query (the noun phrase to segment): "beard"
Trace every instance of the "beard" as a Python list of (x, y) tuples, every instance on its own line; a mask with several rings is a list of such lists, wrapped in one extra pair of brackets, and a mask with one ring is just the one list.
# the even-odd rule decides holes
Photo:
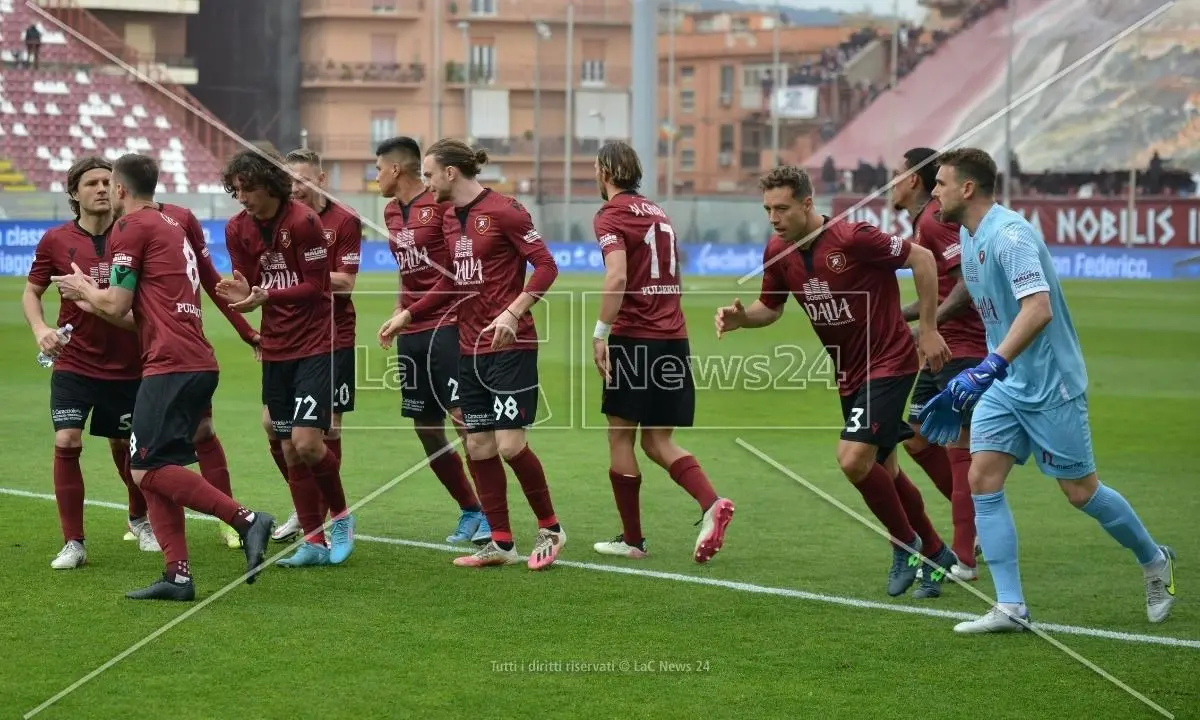
[(943, 204), (940, 208), (937, 214), (942, 222), (952, 223), (956, 223), (960, 224), (963, 216), (963, 206), (948, 208)]

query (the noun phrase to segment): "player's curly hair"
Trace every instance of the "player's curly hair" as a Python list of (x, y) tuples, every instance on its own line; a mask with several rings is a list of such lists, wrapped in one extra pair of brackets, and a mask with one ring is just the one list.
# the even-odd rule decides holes
[(264, 186), (271, 196), (284, 201), (291, 197), (292, 181), (291, 175), (282, 165), (283, 159), (276, 153), (257, 149), (241, 151), (231, 158), (223, 171), (223, 187), (231, 195), (236, 195), (235, 181), (245, 190), (251, 190)]
[(954, 168), (957, 177), (960, 182), (970, 181), (974, 182), (979, 191), (986, 196), (991, 196), (995, 194), (998, 172), (996, 163), (986, 151), (978, 148), (965, 147), (949, 151), (941, 155), (939, 159), (939, 165)]
[(759, 183), (760, 191), (765, 192), (769, 190), (780, 188), (789, 188), (794, 198), (801, 201), (813, 196), (813, 183), (807, 172), (798, 166), (792, 165), (784, 165), (774, 168), (763, 176)]
[(78, 191), (83, 175), (90, 171), (99, 169), (111, 172), (113, 168), (112, 163), (100, 156), (89, 156), (80, 159), (70, 167), (67, 174), (66, 193), (68, 197), (68, 205), (77, 220), (80, 216), (81, 212), (79, 203), (73, 197)]
[(643, 173), (639, 158), (636, 152), (629, 144), (622, 141), (610, 141), (600, 148), (597, 155), (597, 163), (602, 174), (607, 177), (609, 183), (622, 190), (639, 190), (643, 177)]
[(426, 156), (433, 156), (436, 162), (443, 167), (455, 167), (465, 178), (472, 179), (478, 176), (482, 167), (488, 163), (489, 157), (485, 149), (474, 149), (460, 140), (445, 138), (434, 143), (426, 152)]

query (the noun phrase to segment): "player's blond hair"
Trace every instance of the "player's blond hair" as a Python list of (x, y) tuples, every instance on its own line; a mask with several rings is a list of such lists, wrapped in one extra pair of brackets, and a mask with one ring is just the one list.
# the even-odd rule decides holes
[(485, 148), (474, 149), (461, 140), (446, 138), (434, 143), (426, 152), (426, 156), (433, 156), (436, 162), (443, 167), (455, 167), (465, 178), (474, 179), (481, 172), (481, 168), (488, 163), (489, 157)]
[(639, 157), (636, 152), (629, 144), (622, 141), (611, 141), (601, 147), (597, 155), (597, 163), (600, 171), (610, 184), (622, 190), (638, 190), (641, 184), (643, 173)]
[(813, 196), (813, 183), (807, 172), (799, 167), (792, 165), (784, 165), (772, 169), (761, 178), (759, 183), (760, 191), (765, 192), (769, 190), (780, 188), (789, 188), (795, 200), (803, 200)]
[(957, 177), (960, 182), (970, 181), (974, 182), (979, 191), (988, 197), (995, 194), (998, 171), (996, 163), (986, 151), (978, 148), (965, 147), (949, 151), (941, 155), (938, 161), (941, 166), (954, 168)]
[(289, 152), (286, 156), (286, 161), (290, 164), (308, 164), (320, 170), (322, 167), (322, 162), (320, 154), (314, 150), (306, 148), (299, 148)]

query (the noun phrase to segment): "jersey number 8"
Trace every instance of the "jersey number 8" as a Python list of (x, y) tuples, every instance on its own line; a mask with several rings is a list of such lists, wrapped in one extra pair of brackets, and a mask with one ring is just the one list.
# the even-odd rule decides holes
[(182, 252), (186, 266), (185, 272), (193, 288), (193, 292), (198, 293), (200, 281), (197, 256), (186, 236), (184, 236), (182, 246)]

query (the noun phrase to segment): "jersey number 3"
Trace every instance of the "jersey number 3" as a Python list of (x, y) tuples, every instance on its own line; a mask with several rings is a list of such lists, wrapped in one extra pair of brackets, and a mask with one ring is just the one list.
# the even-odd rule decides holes
[(675, 277), (677, 273), (677, 260), (676, 237), (671, 225), (667, 223), (655, 223), (649, 228), (644, 237), (645, 244), (649, 247), (651, 256), (650, 267), (650, 279), (659, 279), (661, 275), (659, 256), (658, 237), (660, 232), (667, 238), (669, 257), (667, 272), (667, 277)]

